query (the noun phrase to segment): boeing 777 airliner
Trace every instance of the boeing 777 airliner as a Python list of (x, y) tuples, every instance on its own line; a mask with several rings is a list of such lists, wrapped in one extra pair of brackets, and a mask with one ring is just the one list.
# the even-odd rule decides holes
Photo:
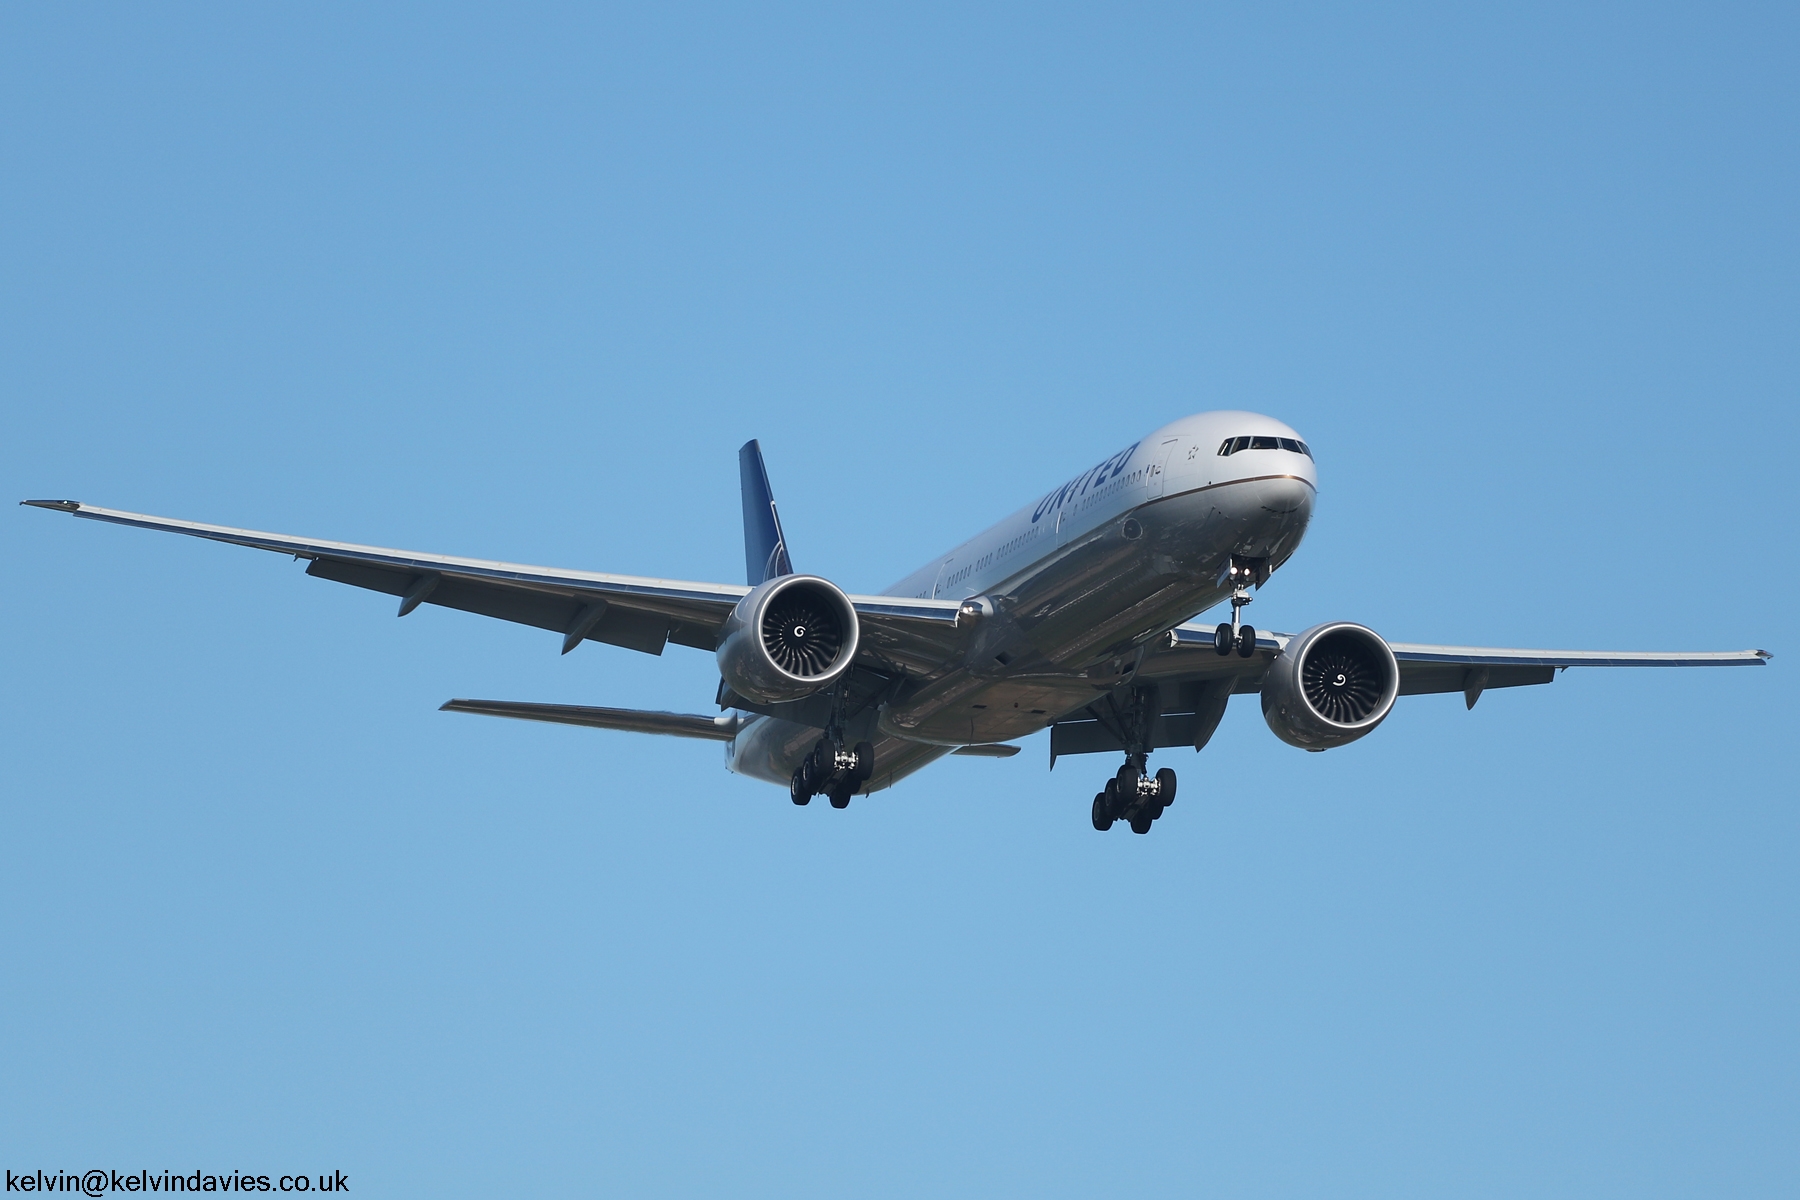
[[(1311, 447), (1289, 426), (1263, 415), (1227, 411), (1185, 417), (1119, 450), (877, 594), (851, 594), (822, 577), (794, 572), (757, 442), (739, 451), (748, 580), (741, 586), (553, 569), (306, 539), (98, 508), (67, 500), (22, 502), (106, 522), (197, 536), (309, 559), (307, 574), (397, 596), (401, 617), (428, 603), (536, 626), (561, 634), (564, 654), (590, 639), (656, 655), (670, 642), (716, 654), (719, 716), (454, 698), (446, 710), (722, 741), (729, 770), (787, 786), (797, 806), (822, 793), (839, 809), (856, 794), (883, 790), (947, 753), (1012, 756), (1016, 740), (1048, 727), (1051, 756), (1111, 752), (1124, 762), (1092, 801), (1092, 824), (1103, 831), (1119, 819), (1144, 834), (1176, 798), (1175, 772), (1147, 767), (1154, 749), (1206, 745), (1234, 694), (1258, 694), (1266, 723), (1280, 740), (1314, 752), (1344, 745), (1375, 730), (1402, 694), (1461, 692), (1471, 709), (1485, 689), (1546, 683), (1567, 666), (1762, 665), (1767, 651), (1671, 653), (1514, 650), (1393, 643), (1361, 624), (1330, 620), (1295, 634), (1260, 633), (1242, 619), (1242, 609), (1300, 545), (1314, 508), (1318, 476)], [(1188, 622), (1226, 600), (1231, 619), (1206, 628)]]

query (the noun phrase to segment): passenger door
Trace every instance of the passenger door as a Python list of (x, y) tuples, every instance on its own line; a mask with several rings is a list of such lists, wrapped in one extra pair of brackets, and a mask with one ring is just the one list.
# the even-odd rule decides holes
[(1180, 444), (1181, 438), (1169, 438), (1164, 441), (1152, 453), (1150, 478), (1146, 481), (1146, 495), (1148, 499), (1156, 499), (1163, 495), (1168, 470), (1174, 453)]

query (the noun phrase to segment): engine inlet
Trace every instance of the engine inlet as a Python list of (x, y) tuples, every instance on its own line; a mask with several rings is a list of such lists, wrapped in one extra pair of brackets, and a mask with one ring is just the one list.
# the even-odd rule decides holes
[(798, 586), (781, 592), (765, 607), (761, 624), (762, 641), (771, 658), (784, 670), (803, 677), (822, 676), (836, 661), (844, 641), (841, 623), (829, 604)]
[(1346, 629), (1327, 634), (1309, 649), (1302, 671), (1302, 687), (1309, 704), (1323, 717), (1338, 724), (1352, 725), (1367, 719), (1380, 706), (1388, 680), (1387, 663), (1365, 639)]

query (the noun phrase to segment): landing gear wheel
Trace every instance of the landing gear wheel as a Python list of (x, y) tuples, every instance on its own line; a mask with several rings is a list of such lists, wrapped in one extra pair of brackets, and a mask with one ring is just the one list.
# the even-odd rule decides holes
[(1250, 658), (1256, 653), (1256, 632), (1253, 626), (1246, 624), (1241, 626), (1237, 636), (1236, 647), (1238, 655), (1243, 658)]
[(1225, 656), (1230, 654), (1234, 646), (1234, 632), (1230, 624), (1222, 622), (1216, 627), (1214, 641), (1215, 649), (1218, 655)]
[(853, 773), (858, 782), (866, 782), (873, 774), (875, 766), (875, 758), (874, 749), (871, 742), (867, 741), (857, 742), (854, 751), (856, 758), (856, 766)]
[(1103, 832), (1109, 830), (1114, 822), (1112, 811), (1106, 792), (1100, 792), (1094, 799), (1092, 809), (1092, 823), (1095, 829)]
[(841, 787), (828, 793), (829, 801), (832, 807), (836, 809), (846, 809), (854, 792), (850, 787)]
[(1170, 768), (1165, 767), (1158, 770), (1155, 775), (1158, 791), (1158, 803), (1161, 808), (1167, 808), (1173, 804), (1176, 793), (1176, 773)]
[(1147, 812), (1130, 818), (1130, 827), (1133, 833), (1141, 835), (1147, 834), (1150, 830), (1153, 819)]
[(798, 770), (790, 782), (790, 795), (793, 803), (798, 806), (807, 805), (812, 797), (812, 792), (804, 786)]
[(1120, 768), (1115, 777), (1118, 797), (1122, 804), (1135, 800), (1138, 793), (1137, 782), (1141, 775), (1138, 770), (1132, 763), (1128, 762)]

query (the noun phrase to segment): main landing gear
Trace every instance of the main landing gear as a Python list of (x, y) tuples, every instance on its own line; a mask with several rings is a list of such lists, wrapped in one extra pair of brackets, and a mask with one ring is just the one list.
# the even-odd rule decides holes
[(1125, 763), (1092, 802), (1092, 822), (1096, 830), (1106, 831), (1118, 820), (1126, 820), (1135, 833), (1145, 834), (1176, 798), (1176, 774), (1167, 767), (1150, 774), (1146, 763), (1153, 741), (1151, 734), (1159, 712), (1158, 695), (1154, 688), (1136, 688), (1127, 693), (1116, 693), (1090, 711), (1118, 736), (1126, 753)]
[(872, 743), (863, 740), (849, 750), (822, 737), (798, 767), (790, 782), (790, 795), (795, 805), (807, 805), (816, 794), (825, 794), (834, 808), (846, 808), (852, 796), (872, 776), (874, 769), (874, 752)]
[(790, 783), (790, 796), (795, 805), (806, 806), (814, 795), (825, 794), (835, 809), (846, 809), (852, 796), (872, 777), (875, 767), (874, 747), (870, 741), (861, 741), (847, 748), (844, 729), (846, 697), (841, 685), (832, 692), (830, 714), (822, 736), (796, 769)]
[(1147, 834), (1153, 824), (1174, 801), (1176, 792), (1176, 774), (1171, 768), (1161, 768), (1152, 775), (1147, 773), (1146, 754), (1130, 754), (1117, 774), (1093, 800), (1092, 821), (1096, 830), (1107, 831), (1118, 819), (1126, 820), (1135, 834)]

